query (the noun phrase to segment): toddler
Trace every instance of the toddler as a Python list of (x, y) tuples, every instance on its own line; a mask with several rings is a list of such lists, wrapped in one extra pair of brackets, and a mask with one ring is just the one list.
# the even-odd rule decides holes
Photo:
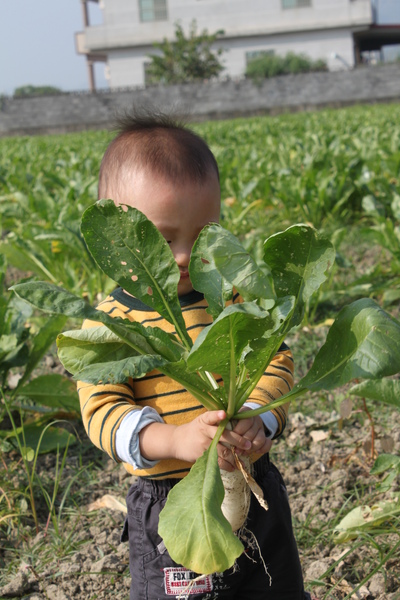
[[(195, 575), (172, 561), (158, 533), (158, 519), (169, 491), (179, 480), (187, 475), (193, 463), (209, 447), (219, 424), (226, 416), (224, 411), (208, 411), (178, 383), (156, 370), (141, 379), (115, 385), (78, 384), (83, 421), (91, 441), (137, 477), (127, 496), (128, 515), (122, 539), (129, 539), (130, 553), (131, 587), (130, 600), (166, 600), (180, 593)], [(169, 245), (180, 271), (178, 294), (187, 329), (193, 340), (212, 320), (203, 295), (193, 289), (188, 270), (191, 248), (204, 225), (218, 222), (220, 215), (220, 195), (219, 172), (215, 158), (204, 140), (185, 126), (164, 115), (142, 113), (127, 114), (121, 121), (119, 132), (107, 148), (101, 164), (99, 182), (99, 198), (110, 198), (118, 205), (128, 205), (139, 209), (154, 223)], [(218, 446), (218, 460), (220, 468), (230, 471), (235, 469), (233, 454), (227, 446), (234, 446), (238, 455), (255, 455), (254, 474), (269, 505), (266, 512), (253, 497), (246, 527), (255, 534), (265, 565), (260, 559), (259, 552), (249, 546), (238, 560), (235, 569), (205, 577), (189, 591), (193, 598), (237, 600), (303, 600), (310, 597), (304, 590), (297, 548), (292, 529), (290, 510), (285, 486), (279, 471), (270, 461), (268, 453), (273, 440), (282, 434), (286, 424), (287, 404), (260, 416), (240, 420), (232, 431), (225, 431)], [(289, 348), (283, 344), (243, 408), (256, 408), (288, 392), (293, 384), (293, 360)], [(97, 307), (109, 314), (173, 332), (173, 326), (157, 313), (121, 288), (117, 289)], [(169, 588), (170, 577), (182, 582), (182, 587)], [(242, 302), (241, 297), (236, 293), (230, 303)], [(84, 327), (96, 325), (87, 321)]]

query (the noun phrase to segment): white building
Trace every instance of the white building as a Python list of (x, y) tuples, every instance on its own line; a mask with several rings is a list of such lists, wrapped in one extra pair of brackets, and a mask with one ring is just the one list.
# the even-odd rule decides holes
[[(248, 60), (262, 52), (271, 52), (284, 55), (288, 52), (303, 53), (312, 59), (324, 59), (331, 70), (349, 68), (360, 62), (362, 51), (380, 49), (384, 43), (400, 43), (399, 28), (389, 30), (383, 26), (378, 26), (373, 0), (100, 0), (99, 6), (102, 12), (103, 24), (91, 25), (89, 3), (99, 0), (81, 0), (83, 9), (84, 31), (76, 34), (77, 51), (87, 56), (90, 88), (95, 89), (92, 64), (96, 61), (106, 62), (107, 77), (111, 88), (145, 85), (145, 67), (149, 60), (148, 55), (155, 52), (153, 42), (160, 42), (165, 38), (174, 39), (175, 24), (179, 21), (186, 32), (194, 18), (199, 31), (206, 29), (210, 34), (223, 29), (224, 34), (215, 45), (224, 49), (222, 59), (225, 69), (222, 76), (236, 78), (243, 77)], [(392, 35), (397, 39), (390, 42)]]

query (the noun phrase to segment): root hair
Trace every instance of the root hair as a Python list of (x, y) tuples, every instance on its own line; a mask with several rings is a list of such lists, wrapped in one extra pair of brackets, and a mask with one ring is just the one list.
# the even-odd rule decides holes
[[(272, 584), (272, 577), (268, 570), (267, 566), (262, 555), (261, 550), (256, 537), (254, 533), (243, 525), (241, 529), (237, 533), (239, 539), (247, 544), (249, 548), (257, 552), (259, 558), (263, 566), (265, 572), (269, 580), (269, 586), (273, 585)], [(245, 551), (245, 554), (248, 559), (255, 563), (258, 561), (253, 558)]]

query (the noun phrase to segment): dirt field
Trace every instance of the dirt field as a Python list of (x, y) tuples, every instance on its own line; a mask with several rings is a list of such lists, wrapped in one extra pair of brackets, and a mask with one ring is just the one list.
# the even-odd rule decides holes
[[(382, 600), (399, 599), (400, 577), (399, 553), (388, 560), (356, 594), (348, 596), (360, 581), (374, 570), (396, 540), (396, 535), (374, 536), (375, 544), (366, 542), (359, 547), (352, 541), (342, 545), (333, 545), (331, 533), (334, 526), (356, 503), (369, 502), (376, 494), (377, 477), (370, 476), (369, 442), (371, 438), (370, 422), (365, 414), (356, 412), (342, 424), (337, 413), (318, 410), (310, 417), (310, 399), (306, 416), (298, 411), (292, 413), (286, 436), (275, 444), (272, 455), (285, 477), (290, 498), (296, 534), (299, 544), (307, 589), (320, 599), (327, 598), (342, 599), (347, 597)], [(88, 444), (83, 436), (83, 444), (70, 447), (63, 484), (76, 475), (81, 465), (85, 468), (72, 485), (60, 525), (60, 531), (57, 536), (51, 527), (35, 536), (31, 525), (16, 533), (2, 546), (3, 582), (0, 597), (40, 600), (66, 600), (71, 598), (107, 600), (113, 598), (128, 600), (130, 583), (127, 544), (119, 542), (124, 518), (124, 512), (107, 508), (90, 511), (91, 505), (108, 494), (123, 501), (132, 479), (124, 470)], [(56, 459), (53, 454), (40, 457), (39, 472), (50, 474), (54, 472)], [(376, 447), (378, 451), (388, 443), (388, 429), (376, 424)], [(393, 453), (400, 452), (400, 427), (396, 423), (389, 432), (394, 444)], [(398, 412), (386, 414), (387, 422), (398, 423)], [(15, 485), (19, 485), (23, 475), (14, 473)], [(20, 560), (15, 559), (17, 547)]]

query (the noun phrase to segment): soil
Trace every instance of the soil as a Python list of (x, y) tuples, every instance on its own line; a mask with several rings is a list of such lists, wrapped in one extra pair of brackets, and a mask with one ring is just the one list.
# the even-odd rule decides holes
[[(300, 412), (292, 413), (285, 437), (275, 443), (272, 455), (285, 477), (290, 499), (296, 535), (298, 539), (306, 586), (318, 598), (356, 598), (384, 600), (400, 599), (400, 555), (390, 560), (355, 594), (350, 593), (362, 579), (376, 567), (379, 561), (377, 549), (367, 543), (356, 549), (351, 541), (341, 545), (333, 545), (331, 533), (334, 524), (348, 512), (347, 508), (357, 492), (364, 502), (376, 489), (378, 478), (370, 475), (371, 460), (370, 455), (371, 425), (366, 415), (355, 412), (344, 423), (336, 412), (317, 410), (312, 417)], [(84, 441), (70, 448), (63, 478), (66, 482), (77, 474), (78, 462), (89, 465), (71, 487), (69, 498), (80, 503), (65, 510), (58, 537), (50, 526), (34, 536), (29, 526), (8, 542), (1, 554), (4, 566), (13, 559), (13, 545), (17, 546), (19, 536), (25, 537), (25, 560), (3, 577), (4, 584), (0, 592), (1, 598), (23, 598), (27, 600), (64, 600), (75, 598), (106, 600), (113, 598), (128, 600), (130, 582), (127, 544), (119, 542), (125, 514), (119, 509), (101, 508), (91, 510), (93, 503), (109, 495), (122, 501), (133, 479), (122, 468)], [(393, 425), (389, 437), (385, 428), (375, 425), (376, 451), (393, 446), (392, 453), (400, 454), (400, 426)], [(56, 458), (53, 454), (40, 457), (39, 473), (54, 473)], [(390, 534), (374, 540), (383, 547), (390, 542)], [(387, 414), (392, 423), (398, 422), (398, 413)], [(389, 495), (380, 493), (379, 499)]]

